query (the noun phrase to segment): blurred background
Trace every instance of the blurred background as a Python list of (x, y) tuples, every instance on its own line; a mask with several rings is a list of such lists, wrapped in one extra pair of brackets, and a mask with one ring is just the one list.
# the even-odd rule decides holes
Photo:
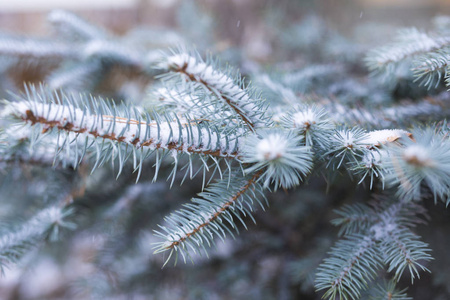
[[(217, 33), (222, 39), (233, 44), (243, 44), (256, 32), (264, 30), (265, 23), (262, 18), (272, 11), (284, 12), (286, 18), (297, 22), (306, 15), (313, 13), (323, 18), (344, 32), (348, 32), (362, 23), (371, 22), (379, 22), (401, 26), (418, 26), (429, 25), (429, 20), (436, 15), (450, 13), (450, 1), (444, 0), (196, 0), (196, 4), (203, 10), (207, 11), (215, 18)], [(119, 34), (124, 33), (133, 28), (146, 25), (164, 27), (177, 27), (177, 9), (184, 0), (103, 0), (91, 1), (87, 0), (69, 1), (47, 0), (18, 0), (16, 1), (0, 1), (0, 30), (18, 32), (30, 34), (44, 34), (49, 31), (45, 21), (47, 13), (53, 9), (58, 8), (70, 10), (86, 18)]]

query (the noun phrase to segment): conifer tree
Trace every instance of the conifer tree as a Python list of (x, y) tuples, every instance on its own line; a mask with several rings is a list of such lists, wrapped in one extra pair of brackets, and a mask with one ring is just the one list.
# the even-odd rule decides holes
[[(269, 71), (243, 54), (210, 54), (206, 52), (215, 42), (213, 34), (198, 35), (211, 27), (209, 17), (188, 0), (182, 7), (182, 16), (205, 16), (197, 34), (157, 30), (131, 31), (119, 37), (67, 11), (53, 11), (48, 18), (56, 33), (46, 38), (0, 35), (1, 112), (0, 158), (4, 171), (2, 175), (0, 266), (6, 279), (13, 269), (27, 272), (27, 265), (37, 265), (41, 258), (53, 254), (60, 267), (68, 264), (67, 257), (78, 255), (72, 249), (88, 240), (92, 272), (75, 271), (67, 276), (65, 298), (151, 297), (158, 299), (177, 297), (188, 290), (188, 298), (242, 298), (246, 295), (257, 299), (308, 297), (330, 299), (409, 299), (407, 288), (413, 290), (423, 276), (433, 276), (434, 284), (447, 286), (448, 272), (435, 264), (447, 263), (441, 251), (433, 252), (432, 239), (419, 233), (447, 232), (433, 227), (433, 219), (442, 220), (450, 200), (449, 98), (450, 22), (444, 17), (436, 18), (434, 31), (426, 32), (416, 28), (399, 31), (396, 41), (382, 45), (358, 45), (329, 29), (319, 17), (310, 17), (287, 28), (275, 38), (281, 49), (278, 57), (290, 58), (300, 48), (319, 63)], [(241, 70), (217, 58), (229, 56), (255, 69)], [(37, 77), (17, 84), (16, 79), (33, 67)], [(313, 26), (318, 29), (314, 44), (303, 36)], [(211, 274), (217, 275), (216, 284), (232, 287), (225, 289), (211, 287)], [(177, 276), (192, 277), (182, 284)], [(271, 288), (268, 283), (278, 282), (279, 288)]]

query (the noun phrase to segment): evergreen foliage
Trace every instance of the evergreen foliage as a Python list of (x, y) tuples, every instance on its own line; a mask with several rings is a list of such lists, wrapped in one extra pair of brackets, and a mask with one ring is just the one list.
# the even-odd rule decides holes
[[(257, 65), (256, 69), (239, 71), (205, 54), (207, 45), (198, 42), (196, 51), (191, 45), (199, 39), (214, 44), (213, 35), (200, 32), (209, 30), (211, 19), (188, 0), (180, 12), (181, 25), (189, 15), (205, 16), (194, 34), (146, 30), (147, 40), (134, 31), (119, 37), (67, 11), (54, 11), (48, 17), (56, 35), (41, 39), (8, 35), (0, 36), (0, 70), (2, 95), (0, 145), (0, 162), (5, 171), (2, 175), (2, 219), (7, 225), (0, 232), (0, 268), (11, 267), (31, 250), (56, 239), (64, 228), (63, 242), (50, 247), (62, 249), (81, 236), (99, 236), (101, 243), (95, 254), (96, 271), (75, 282), (80, 292), (70, 292), (67, 297), (108, 298), (116, 293), (131, 298), (139, 294), (170, 298), (159, 293), (153, 282), (143, 289), (149, 277), (168, 276), (184, 270), (203, 280), (193, 269), (209, 264), (202, 255), (221, 265), (221, 280), (227, 284), (237, 276), (249, 286), (248, 265), (238, 255), (249, 251), (249, 257), (266, 247), (290, 254), (283, 258), (285, 281), (300, 283), (306, 295), (328, 299), (409, 299), (405, 285), (416, 285), (420, 277), (444, 271), (433, 265), (433, 252), (426, 235), (418, 235), (429, 227), (424, 220), (443, 203), (450, 204), (450, 147), (448, 123), (449, 99), (450, 21), (436, 18), (434, 31), (429, 33), (416, 29), (401, 30), (395, 42), (376, 48), (354, 44), (330, 29), (317, 16), (293, 25), (274, 39), (281, 45), (280, 57), (292, 57), (299, 48), (320, 63), (309, 66), (292, 66), (269, 72), (243, 55), (234, 59)], [(14, 77), (24, 62), (35, 64), (43, 73), (35, 80), (14, 85)], [(206, 294), (194, 293), (188, 296), (213, 299), (214, 289), (205, 284)], [(294, 236), (313, 227), (313, 233), (305, 233), (300, 252)], [(248, 219), (279, 234), (263, 232), (248, 223)], [(361, 80), (367, 70), (360, 63), (364, 58), (372, 75), (369, 79)], [(274, 296), (261, 290), (250, 295), (262, 299)], [(26, 188), (17, 190), (12, 182), (29, 180)], [(111, 77), (119, 73), (126, 77), (118, 86)], [(231, 290), (222, 297), (242, 298), (242, 294)], [(342, 197), (330, 197), (341, 188), (350, 191)], [(337, 236), (327, 223), (332, 215), (331, 224), (339, 227)], [(186, 186), (187, 182), (196, 188), (197, 196), (191, 191)], [(404, 80), (411, 88), (401, 94)], [(182, 264), (190, 261), (197, 265), (191, 268)], [(17, 199), (6, 205), (9, 194)], [(398, 101), (408, 97), (406, 104)]]

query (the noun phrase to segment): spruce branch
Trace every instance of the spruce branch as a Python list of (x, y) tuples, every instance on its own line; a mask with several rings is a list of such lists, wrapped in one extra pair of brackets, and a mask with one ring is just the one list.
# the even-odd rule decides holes
[(291, 131), (285, 131), (273, 129), (272, 130), (260, 131), (256, 134), (247, 136), (242, 145), (242, 161), (247, 164), (252, 164), (244, 171), (250, 174), (256, 171), (265, 170), (259, 180), (264, 181), (264, 187), (268, 187), (273, 182), (276, 190), (279, 187), (290, 188), (298, 185), (302, 179), (311, 171), (313, 166), (312, 161), (313, 156), (309, 146), (302, 146), (303, 137), (296, 135)]
[(357, 108), (348, 107), (339, 103), (333, 103), (325, 106), (332, 121), (336, 123), (342, 123), (355, 126), (362, 126), (376, 129), (389, 128), (401, 126), (409, 126), (413, 125), (414, 121), (422, 119), (426, 120), (431, 118), (440, 117), (444, 118), (448, 113), (449, 108), (448, 101), (448, 93), (446, 92), (434, 97), (427, 97), (417, 103), (403, 103), (398, 105), (394, 105), (386, 107), (376, 108), (370, 110), (363, 107)]
[(246, 124), (251, 131), (267, 126), (269, 121), (265, 115), (265, 103), (260, 99), (252, 99), (250, 96), (250, 91), (248, 87), (244, 87), (243, 78), (232, 79), (229, 74), (216, 70), (213, 63), (203, 62), (200, 57), (193, 57), (186, 53), (182, 53), (167, 57), (166, 61), (160, 65), (167, 70), (182, 75), (184, 79), (201, 85), (212, 94), (216, 96), (224, 102)]
[[(36, 165), (45, 167), (62, 165), (62, 167), (77, 166), (76, 157), (80, 157), (81, 153), (76, 153), (77, 150), (73, 148), (68, 149), (62, 153), (59, 153), (57, 137), (51, 136), (47, 136), (40, 138), (33, 137), (33, 131), (30, 125), (25, 125), (21, 124), (17, 125), (12, 124), (5, 132), (0, 132), (0, 163), (7, 165), (12, 165), (18, 163), (28, 165)], [(58, 157), (58, 161), (54, 160)]]
[[(79, 99), (72, 95), (60, 95), (42, 89), (38, 91), (31, 86), (24, 100), (17, 102), (9, 102), (8, 106), (11, 114), (32, 125), (40, 125), (44, 134), (52, 129), (76, 135), (72, 140), (68, 134), (62, 140), (62, 144), (68, 147), (78, 141), (84, 141), (83, 153), (80, 157), (80, 162), (88, 150), (96, 153), (96, 163), (94, 169), (108, 160), (118, 157), (120, 165), (119, 174), (125, 161), (132, 155), (135, 168), (141, 171), (143, 160), (154, 152), (161, 149), (173, 154), (176, 168), (178, 161), (176, 157), (182, 154), (194, 154), (212, 158), (236, 160), (239, 155), (238, 140), (240, 134), (237, 130), (234, 135), (222, 133), (217, 127), (209, 126), (207, 121), (190, 120), (188, 116), (182, 119), (175, 116), (153, 114), (153, 120), (148, 113), (144, 117), (135, 109), (128, 107), (119, 108), (111, 105), (101, 99), (90, 98), (81, 95)], [(204, 169), (210, 169), (205, 159), (202, 159)], [(162, 158), (157, 159), (156, 165), (158, 170)], [(218, 167), (220, 161), (212, 159)], [(95, 143), (88, 142), (89, 138), (94, 139)], [(189, 163), (188, 170), (192, 167)], [(138, 164), (137, 158), (141, 159)]]
[(429, 88), (437, 88), (442, 81), (442, 79), (448, 79), (448, 68), (450, 61), (450, 49), (444, 48), (446, 49), (441, 49), (435, 52), (425, 54), (419, 57), (414, 61), (414, 65), (412, 69), (416, 78), (416, 81), (420, 81), (420, 84), (425, 86)]
[(39, 59), (46, 58), (54, 59), (75, 58), (78, 56), (76, 47), (67, 43), (53, 41), (53, 40), (26, 38), (28, 39), (13, 37), (8, 38), (2, 38), (0, 41), (0, 55), (11, 56), (22, 58), (30, 57)]
[[(147, 49), (141, 44), (130, 45), (132, 41), (131, 37), (120, 37), (109, 34), (104, 30), (67, 11), (55, 10), (50, 13), (48, 19), (62, 35), (62, 39), (53, 37), (44, 39), (16, 36), (9, 36), (0, 38), (0, 56), (17, 59), (19, 64), (23, 61), (27, 63), (36, 63), (40, 66), (51, 64), (47, 81), (52, 88), (66, 88), (70, 90), (86, 91), (92, 89), (107, 76), (104, 75), (111, 73), (111, 66), (123, 67), (137, 75), (151, 78), (155, 72), (153, 65), (162, 58), (159, 51)], [(75, 81), (82, 87), (77, 87), (71, 80)]]
[(396, 41), (390, 45), (378, 48), (371, 51), (366, 58), (366, 62), (370, 70), (374, 71), (378, 70), (378, 71), (386, 69), (390, 70), (395, 65), (409, 58), (414, 58), (422, 54), (439, 50), (450, 45), (450, 38), (445, 36), (434, 36), (421, 31), (415, 28), (410, 28), (399, 31)]
[(381, 284), (377, 284), (374, 288), (370, 290), (370, 298), (368, 299), (375, 300), (413, 300), (413, 298), (407, 296), (406, 292), (407, 288), (400, 290), (397, 289), (395, 280), (391, 280), (389, 281), (385, 281)]
[(70, 12), (63, 10), (58, 9), (50, 12), (47, 18), (50, 23), (59, 31), (65, 34), (72, 36), (76, 36), (84, 40), (99, 39), (104, 39), (107, 35), (105, 31), (74, 14)]
[(223, 240), (228, 233), (233, 236), (232, 231), (227, 227), (230, 226), (237, 231), (236, 219), (246, 226), (241, 216), (247, 216), (251, 217), (252, 207), (255, 200), (263, 209), (264, 207), (260, 199), (265, 199), (262, 192), (262, 188), (257, 182), (258, 178), (262, 175), (262, 171), (258, 171), (251, 176), (242, 177), (241, 171), (234, 171), (228, 182), (223, 180), (215, 183), (207, 187), (205, 191), (199, 194), (199, 198), (192, 198), (192, 204), (185, 204), (183, 209), (176, 211), (165, 218), (166, 225), (159, 226), (162, 231), (155, 231), (156, 235), (165, 241), (155, 244), (155, 253), (170, 251), (165, 264), (169, 261), (175, 252), (175, 264), (180, 253), (186, 263), (186, 258), (191, 258), (192, 253), (201, 253), (201, 249), (207, 254), (206, 246), (213, 246), (215, 236)]
[(73, 212), (72, 210), (58, 207), (49, 207), (41, 211), (28, 221), (16, 229), (4, 234), (0, 238), (0, 269), (3, 273), (5, 267), (16, 262), (30, 249), (37, 246), (41, 242), (48, 237), (53, 240), (57, 238), (60, 228), (74, 229), (75, 225), (71, 222), (66, 220)]
[(322, 297), (328, 299), (358, 299), (361, 294), (361, 290), (366, 289), (369, 281), (376, 277), (376, 271), (381, 267), (382, 257), (377, 249), (375, 240), (371, 237), (357, 234), (353, 234), (338, 242), (332, 249), (330, 253), (332, 256), (325, 259), (322, 265), (318, 268), (316, 276), (316, 288), (318, 291), (328, 289)]
[(388, 153), (382, 146), (389, 144), (399, 144), (401, 139), (404, 137), (414, 140), (413, 135), (405, 130), (395, 129), (378, 130), (367, 132), (358, 127), (354, 127), (350, 129), (345, 128), (336, 131), (331, 140), (330, 150), (322, 155), (324, 160), (328, 160), (327, 166), (331, 166), (334, 168), (340, 168), (343, 164), (349, 173), (360, 177), (358, 184), (361, 184), (369, 175), (370, 181), (370, 189), (372, 189), (375, 178), (381, 178), (384, 189), (385, 173), (390, 171), (385, 168), (384, 162), (388, 160)]
[(33, 59), (40, 63), (46, 59), (61, 62), (68, 62), (77, 63), (81, 62), (96, 63), (103, 63), (102, 69), (113, 64), (132, 68), (144, 74), (151, 73), (152, 67), (156, 60), (160, 59), (160, 56), (154, 57), (146, 57), (141, 49), (133, 49), (116, 40), (90, 40), (83, 43), (63, 42), (51, 40), (27, 38), (28, 39), (21, 39), (14, 37), (15, 38), (4, 39), (0, 40), (0, 55), (15, 57), (22, 59)]
[(376, 148), (363, 154), (361, 160), (355, 161), (350, 162), (349, 170), (361, 178), (358, 184), (361, 184), (366, 178), (370, 177), (370, 184), (369, 188), (372, 189), (376, 177), (381, 179), (383, 189), (385, 180), (384, 178), (383, 157), (387, 155), (384, 150), (380, 150)]
[(345, 207), (338, 212), (342, 217), (331, 222), (341, 227), (340, 232), (344, 234), (344, 238), (337, 242), (330, 252), (330, 257), (325, 259), (318, 269), (316, 276), (316, 290), (326, 290), (324, 297), (328, 299), (359, 299), (362, 291), (367, 289), (371, 281), (376, 277), (377, 273), (384, 265), (388, 272), (395, 272), (394, 279), (398, 281), (407, 267), (410, 271), (412, 279), (419, 276), (419, 270), (428, 271), (422, 262), (431, 260), (428, 245), (420, 241), (418, 236), (414, 235), (409, 229), (419, 223), (423, 222), (419, 216), (424, 213), (424, 208), (413, 202), (400, 201), (396, 202), (383, 198), (374, 202), (370, 205), (359, 204)]
[[(14, 106), (16, 116), (33, 125), (38, 124), (42, 124), (45, 132), (53, 128), (79, 134), (86, 133), (96, 138), (107, 139), (115, 142), (131, 144), (137, 147), (142, 147), (146, 146), (150, 148), (172, 150), (179, 152), (184, 152), (209, 155), (218, 157), (235, 158), (237, 155), (235, 151), (224, 151), (220, 148), (204, 149), (203, 145), (195, 146), (186, 146), (186, 144), (178, 143), (179, 139), (173, 132), (187, 129), (189, 126), (194, 127), (193, 132), (196, 132), (195, 121), (190, 121), (193, 123), (180, 123), (176, 121), (159, 123), (155, 122), (150, 123), (137, 119), (127, 118), (110, 115), (92, 115), (85, 113), (79, 109), (69, 105), (57, 105), (59, 104), (41, 106), (36, 110), (31, 106), (21, 103), (15, 103)], [(161, 131), (172, 129), (173, 133), (161, 132), (159, 138), (149, 135), (145, 137), (146, 128), (151, 128), (147, 131), (157, 131), (159, 126)], [(198, 138), (207, 141), (207, 145), (214, 144), (205, 135)], [(67, 117), (66, 113), (73, 115), (72, 120)], [(77, 123), (77, 119), (85, 122)], [(59, 116), (56, 112), (61, 112)], [(128, 134), (128, 130), (133, 133)], [(186, 132), (184, 136), (189, 136)], [(44, 117), (47, 113), (48, 118)], [(172, 128), (179, 129), (174, 131)], [(111, 127), (115, 129), (110, 131)], [(68, 112), (64, 112), (65, 108)]]
[(419, 240), (419, 237), (406, 228), (391, 230), (383, 242), (384, 261), (388, 268), (388, 272), (395, 271), (394, 279), (399, 280), (405, 270), (408, 269), (411, 279), (411, 283), (414, 283), (415, 277), (420, 278), (419, 271), (425, 271), (430, 272), (430, 270), (423, 265), (421, 261), (428, 261), (432, 259), (430, 254), (431, 250), (429, 249), (427, 244)]
[(334, 212), (342, 217), (334, 219), (330, 222), (335, 226), (340, 226), (339, 235), (345, 235), (354, 234), (361, 231), (367, 230), (376, 219), (377, 217), (373, 215), (372, 209), (366, 204), (356, 203), (356, 204), (344, 206), (338, 210)]
[(391, 145), (385, 148), (389, 154), (385, 163), (386, 173), (386, 181), (394, 186), (398, 186), (398, 192), (400, 196), (409, 199), (419, 199), (421, 196), (421, 189), (422, 183), (426, 184), (433, 194), (434, 200), (441, 199), (448, 205), (449, 202), (448, 197), (450, 189), (450, 141), (446, 135), (438, 134), (431, 127), (424, 130), (420, 130), (416, 129), (413, 133), (415, 140), (402, 138), (402, 145)]
[(327, 167), (331, 165), (333, 169), (339, 169), (344, 162), (353, 161), (357, 161), (359, 156), (368, 151), (367, 148), (367, 142), (368, 136), (366, 131), (357, 127), (352, 128), (348, 128), (336, 129), (333, 134), (330, 138), (330, 146), (328, 151), (323, 155), (327, 156), (331, 156), (328, 160)]
[(212, 97), (201, 88), (178, 86), (171, 83), (169, 88), (168, 86), (158, 89), (152, 93), (152, 100), (149, 101), (148, 106), (162, 113), (173, 113), (179, 115), (187, 114), (193, 118), (206, 121), (212, 126), (216, 126), (221, 127), (224, 133), (228, 132), (233, 133), (240, 127), (246, 127), (237, 120), (234, 113), (230, 111), (224, 110), (223, 103), (215, 97)]
[(314, 106), (299, 106), (282, 117), (280, 122), (283, 127), (293, 130), (304, 137), (306, 145), (311, 147), (316, 145), (323, 150), (327, 149), (329, 145), (330, 133), (334, 128), (324, 109), (313, 105)]

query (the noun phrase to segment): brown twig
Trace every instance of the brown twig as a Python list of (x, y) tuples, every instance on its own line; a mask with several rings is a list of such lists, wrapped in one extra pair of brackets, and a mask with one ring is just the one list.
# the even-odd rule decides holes
[[(43, 131), (45, 132), (52, 128), (59, 128), (57, 129), (77, 133), (87, 133), (97, 138), (97, 137), (125, 143), (125, 137), (123, 136), (117, 137), (115, 133), (113, 132), (109, 134), (100, 134), (96, 131), (90, 131), (86, 128), (75, 129), (75, 125), (65, 120), (62, 122), (58, 120), (49, 121), (43, 117), (37, 116), (30, 110), (26, 110), (25, 116), (22, 117), (23, 120), (34, 124), (38, 123), (46, 125)], [(209, 155), (222, 158), (230, 158), (234, 159), (238, 157), (238, 152), (224, 152), (219, 149), (217, 150), (205, 150), (201, 144), (197, 146), (192, 146), (185, 148), (183, 144), (171, 142), (166, 145), (160, 143), (156, 143), (153, 138), (143, 141), (142, 141), (137, 137), (130, 143), (135, 146), (139, 145), (141, 146), (152, 146), (158, 149), (165, 149), (180, 152), (185, 152)], [(125, 120), (130, 124), (144, 124), (151, 127), (153, 125), (137, 121), (119, 117), (108, 116), (103, 116), (103, 121), (111, 121), (115, 120), (123, 123)]]
[(242, 195), (254, 185), (259, 177), (263, 174), (263, 170), (259, 170), (261, 171), (256, 172), (240, 190), (228, 201), (223, 204), (214, 214), (201, 224), (196, 227), (182, 237), (178, 240), (173, 242), (168, 246), (164, 249), (171, 249), (180, 244), (198, 232), (204, 227), (208, 226), (211, 223), (215, 221), (218, 217), (229, 209), (239, 198)]
[(253, 122), (240, 111), (238, 104), (225, 95), (222, 91), (213, 89), (207, 82), (202, 79), (198, 79), (195, 75), (187, 72), (188, 65), (186, 61), (181, 68), (173, 68), (172, 71), (177, 72), (186, 76), (189, 80), (193, 82), (197, 82), (203, 85), (207, 90), (216, 95), (220, 98), (231, 107), (240, 118), (246, 123), (249, 128), (253, 131), (255, 130), (255, 126)]

